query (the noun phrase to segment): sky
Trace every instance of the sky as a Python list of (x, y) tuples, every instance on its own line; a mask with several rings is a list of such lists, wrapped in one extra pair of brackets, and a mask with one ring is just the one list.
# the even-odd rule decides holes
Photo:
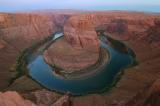
[(68, 9), (85, 10), (124, 10), (137, 11), (154, 12), (160, 12), (160, 0), (0, 0), (0, 12), (7, 12), (24, 11), (40, 10), (47, 9)]

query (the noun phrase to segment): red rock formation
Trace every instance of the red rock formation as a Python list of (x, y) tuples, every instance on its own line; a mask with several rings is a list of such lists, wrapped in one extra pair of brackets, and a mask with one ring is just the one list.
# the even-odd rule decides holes
[(64, 37), (67, 39), (64, 39), (58, 40), (49, 47), (48, 50), (45, 51), (44, 55), (46, 62), (52, 65), (58, 66), (58, 67), (68, 71), (69, 72), (71, 72), (83, 69), (95, 64), (98, 60), (99, 56), (99, 41), (93, 24), (90, 18), (92, 18), (92, 15), (86, 15), (88, 16), (83, 15), (85, 16), (81, 18), (80, 19), (75, 16), (71, 17), (66, 23), (64, 27)]
[(0, 94), (0, 106), (31, 106), (35, 105), (35, 104), (28, 100), (23, 99), (18, 93), (14, 92), (13, 92), (7, 91), (9, 92), (1, 93)]

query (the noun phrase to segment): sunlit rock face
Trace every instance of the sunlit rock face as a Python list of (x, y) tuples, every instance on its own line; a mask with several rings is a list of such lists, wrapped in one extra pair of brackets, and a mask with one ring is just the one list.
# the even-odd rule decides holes
[(35, 104), (28, 100), (23, 99), (17, 92), (13, 92), (7, 91), (9, 92), (1, 93), (0, 94), (0, 106), (37, 106)]
[(67, 22), (64, 27), (64, 35), (68, 43), (72, 46), (78, 49), (86, 49), (88, 51), (97, 52), (99, 49), (99, 41), (94, 27), (94, 23), (91, 21), (95, 21), (91, 19), (95, 16), (89, 15), (75, 16), (70, 18)]
[(88, 67), (95, 64), (98, 60), (99, 56), (99, 40), (97, 36), (97, 34), (94, 28), (94, 26), (91, 20), (89, 20), (93, 17), (90, 15), (85, 15), (80, 18), (77, 17), (79, 16), (74, 16), (69, 19), (64, 26), (64, 38), (58, 40), (54, 43), (45, 51), (44, 56), (47, 63), (57, 66), (65, 70), (67, 70), (67, 72), (71, 72), (80, 70)]

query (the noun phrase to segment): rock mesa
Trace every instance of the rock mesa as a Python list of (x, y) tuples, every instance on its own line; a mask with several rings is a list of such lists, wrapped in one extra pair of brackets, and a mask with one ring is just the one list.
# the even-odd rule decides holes
[(79, 70), (81, 70), (95, 64), (98, 60), (99, 56), (99, 40), (97, 36), (97, 34), (94, 28), (94, 26), (90, 18), (92, 18), (92, 16), (90, 15), (85, 16), (84, 14), (84, 16), (80, 18), (76, 18), (79, 16), (74, 16), (67, 20), (67, 21), (64, 26), (64, 38), (60, 39), (59, 39), (54, 43), (45, 51), (44, 56), (47, 63), (57, 66), (65, 70), (67, 70), (67, 72), (71, 72)]

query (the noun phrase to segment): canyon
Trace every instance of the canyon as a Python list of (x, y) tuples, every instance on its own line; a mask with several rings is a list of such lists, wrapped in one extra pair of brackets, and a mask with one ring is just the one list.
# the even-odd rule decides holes
[[(59, 43), (65, 46), (68, 46), (73, 49), (70, 55), (75, 55), (76, 59), (84, 62), (83, 58), (87, 58), (86, 63), (90, 65), (95, 63), (98, 58), (99, 48), (99, 44), (97, 40), (98, 37), (95, 31), (103, 30), (106, 35), (109, 34), (114, 38), (125, 42), (128, 46), (134, 50), (138, 64), (134, 67), (126, 69), (122, 77), (116, 85), (109, 91), (102, 94), (92, 94), (80, 97), (71, 97), (71, 104), (65, 105), (82, 106), (92, 106), (94, 103), (94, 106), (144, 106), (149, 103), (152, 106), (158, 106), (159, 101), (159, 84), (160, 72), (160, 30), (160, 16), (152, 14), (146, 13), (131, 12), (115, 11), (109, 11), (107, 12), (87, 12), (83, 13), (77, 12), (64, 12), (60, 13), (50, 12), (17, 13), (0, 13), (0, 90), (6, 91), (7, 90), (17, 91), (26, 98), (36, 103), (32, 96), (29, 92), (36, 92), (43, 88), (38, 85), (30, 87), (22, 85), (26, 83), (27, 80), (30, 85), (35, 82), (31, 80), (26, 76), (18, 79), (9, 86), (9, 80), (13, 77), (16, 72), (13, 71), (14, 65), (16, 63), (16, 59), (19, 55), (24, 49), (41, 40), (49, 36), (55, 32), (64, 31), (64, 39)], [(49, 51), (54, 54), (59, 55), (62, 60), (65, 60), (63, 52), (61, 53), (52, 51), (52, 45)], [(68, 68), (67, 65), (68, 61), (60, 61), (57, 59), (56, 63), (62, 63), (63, 68)], [(43, 95), (48, 95), (54, 92), (48, 92)], [(89, 55), (91, 51), (94, 55)], [(79, 68), (79, 63), (75, 66)], [(86, 64), (81, 66), (86, 68)], [(79, 52), (83, 49), (84, 53)], [(55, 46), (59, 49), (62, 47)], [(47, 99), (51, 96), (46, 96)], [(81, 55), (84, 56), (81, 59)], [(40, 95), (40, 92), (36, 93)], [(142, 96), (144, 92), (145, 96)], [(56, 47), (53, 45), (54, 49)]]
[(2, 76), (0, 79), (0, 81), (2, 81), (0, 85), (0, 89), (3, 89), (8, 86), (9, 83), (8, 83), (12, 76), (13, 76), (13, 72), (12, 70), (14, 67), (15, 62), (16, 64), (16, 59), (21, 52), (26, 48), (52, 34), (57, 31), (61, 30), (62, 27), (65, 19), (66, 19), (70, 16), (66, 14), (60, 14), (43, 13), (39, 14), (35, 13), (15, 13), (17, 14), (9, 13), (0, 13), (0, 43), (1, 47), (0, 52), (1, 56), (0, 57), (0, 72)]

